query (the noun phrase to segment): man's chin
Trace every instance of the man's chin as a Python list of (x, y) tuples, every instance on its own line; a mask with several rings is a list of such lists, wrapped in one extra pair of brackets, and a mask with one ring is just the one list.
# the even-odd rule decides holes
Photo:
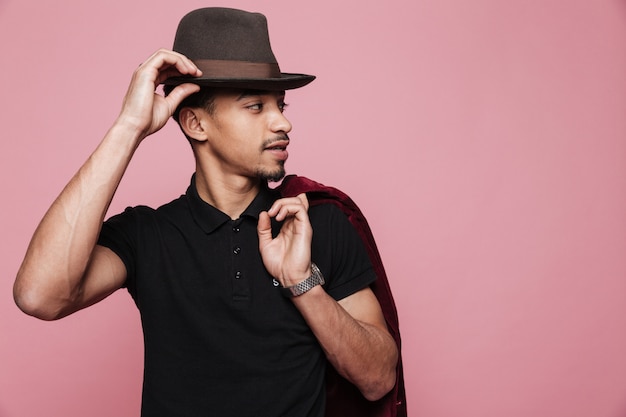
[(277, 182), (281, 180), (285, 177), (286, 173), (284, 167), (279, 168), (273, 171), (262, 171), (258, 173), (259, 178), (269, 182)]

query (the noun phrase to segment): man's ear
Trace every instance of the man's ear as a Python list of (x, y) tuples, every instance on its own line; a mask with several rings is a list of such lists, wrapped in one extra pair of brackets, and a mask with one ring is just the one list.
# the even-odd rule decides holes
[(179, 113), (179, 123), (182, 129), (187, 136), (195, 140), (202, 142), (207, 140), (207, 133), (201, 122), (202, 112), (198, 109), (187, 107), (183, 107)]

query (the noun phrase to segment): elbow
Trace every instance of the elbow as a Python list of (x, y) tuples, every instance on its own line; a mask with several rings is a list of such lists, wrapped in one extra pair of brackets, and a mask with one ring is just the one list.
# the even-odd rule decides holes
[(372, 401), (376, 401), (381, 399), (394, 389), (397, 383), (397, 367), (400, 355), (399, 349), (394, 342), (390, 340), (388, 353), (381, 358), (380, 366), (374, 378), (370, 380), (372, 382), (367, 385), (367, 389), (360, 390), (367, 400)]
[(26, 314), (42, 320), (49, 321), (57, 320), (62, 317), (59, 311), (51, 307), (53, 304), (48, 301), (41, 293), (34, 288), (28, 288), (25, 286), (20, 284), (18, 279), (15, 284), (13, 290), (13, 294), (14, 302), (20, 310)]
[(396, 347), (395, 342), (389, 343), (390, 349), (387, 355), (382, 356), (380, 361), (376, 370), (372, 369), (372, 373), (368, 379), (368, 383), (362, 385), (360, 391), (365, 398), (370, 401), (377, 401), (381, 399), (394, 389), (397, 383), (397, 367), (399, 359), (399, 349)]
[(395, 387), (396, 383), (396, 372), (395, 368), (387, 372), (385, 376), (381, 376), (374, 381), (365, 388), (361, 389), (362, 395), (369, 401), (376, 401), (381, 399), (391, 391)]

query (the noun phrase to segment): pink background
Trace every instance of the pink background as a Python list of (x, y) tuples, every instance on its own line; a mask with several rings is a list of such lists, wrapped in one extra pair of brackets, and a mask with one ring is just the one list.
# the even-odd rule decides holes
[[(626, 6), (625, 0), (464, 0), (346, 1), (240, 0), (220, 4), (263, 12), (268, 16), (273, 47), (284, 71), (313, 73), (319, 77), (311, 86), (288, 94), (288, 115), (295, 126), (288, 169), (340, 188), (352, 195), (370, 220), (388, 271), (400, 314), (410, 415), (433, 417), (620, 417), (626, 415)], [(124, 290), (90, 309), (55, 323), (42, 322), (21, 314), (12, 302), (11, 285), (33, 230), (49, 204), (95, 146), (115, 117), (133, 69), (157, 47), (170, 47), (178, 19), (189, 10), (213, 4), (191, 0), (28, 1), (0, 0), (0, 183), (3, 196), (0, 249), (0, 417), (101, 417), (138, 415), (142, 372), (142, 341), (138, 313)], [(112, 205), (111, 213), (138, 203), (157, 205), (176, 197), (186, 188), (192, 169), (191, 151), (172, 123), (140, 148)]]

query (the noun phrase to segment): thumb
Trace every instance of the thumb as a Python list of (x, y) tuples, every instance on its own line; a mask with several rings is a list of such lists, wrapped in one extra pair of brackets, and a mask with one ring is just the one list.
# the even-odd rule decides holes
[(164, 99), (168, 102), (168, 106), (172, 111), (172, 113), (185, 98), (199, 91), (200, 91), (200, 86), (196, 84), (190, 83), (185, 83), (175, 87)]
[(309, 202), (306, 193), (302, 193), (297, 195), (297, 198), (299, 198), (303, 204), (306, 210), (308, 210), (309, 206)]

